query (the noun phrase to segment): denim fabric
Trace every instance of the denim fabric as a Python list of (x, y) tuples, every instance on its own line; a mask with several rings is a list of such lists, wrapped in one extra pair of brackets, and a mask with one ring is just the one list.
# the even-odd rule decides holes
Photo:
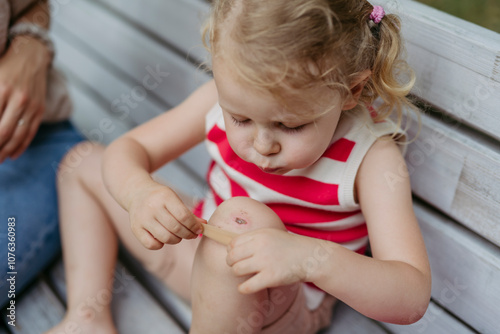
[(83, 138), (68, 121), (51, 124), (42, 124), (28, 149), (16, 160), (6, 159), (0, 166), (0, 307), (9, 302), (8, 293), (10, 289), (10, 281), (6, 280), (11, 276), (5, 273), (13, 271), (8, 268), (8, 220), (15, 219), (15, 279), (16, 298), (28, 284), (53, 261), (60, 252), (60, 237), (59, 233), (56, 182), (56, 172), (59, 163), (66, 152)]

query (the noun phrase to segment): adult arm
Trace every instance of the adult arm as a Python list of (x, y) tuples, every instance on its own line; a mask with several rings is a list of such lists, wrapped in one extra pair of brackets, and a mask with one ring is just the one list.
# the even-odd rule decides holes
[[(43, 43), (37, 39), (26, 35), (18, 35), (11, 40), (8, 48), (0, 60), (0, 164), (7, 157), (16, 158), (20, 156), (30, 144), (38, 129), (45, 109), (47, 74), (51, 59), (51, 53)], [(23, 22), (36, 24), (47, 30), (50, 23), (48, 4), (46, 0), (37, 2), (26, 11), (15, 23)]]

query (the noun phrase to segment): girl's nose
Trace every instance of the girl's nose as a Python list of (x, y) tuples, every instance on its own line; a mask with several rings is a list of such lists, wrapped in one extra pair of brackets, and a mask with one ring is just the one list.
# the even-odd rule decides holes
[(253, 145), (254, 149), (261, 155), (266, 156), (273, 155), (279, 153), (281, 148), (280, 145), (271, 132), (267, 130), (258, 130), (254, 138)]

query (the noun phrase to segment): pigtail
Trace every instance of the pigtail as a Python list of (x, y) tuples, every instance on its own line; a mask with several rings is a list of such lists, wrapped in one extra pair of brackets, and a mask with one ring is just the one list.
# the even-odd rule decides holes
[(405, 111), (413, 111), (420, 117), (418, 110), (410, 100), (408, 96), (415, 82), (416, 78), (414, 72), (402, 56), (404, 50), (402, 39), (400, 35), (400, 22), (397, 16), (391, 14), (383, 17), (378, 25), (372, 25), (370, 32), (378, 45), (372, 67), (372, 75), (368, 87), (369, 95), (373, 97), (379, 97), (382, 102), (377, 108), (377, 114), (374, 118), (374, 121), (380, 121), (387, 118), (391, 113), (395, 114), (398, 126), (401, 127)]

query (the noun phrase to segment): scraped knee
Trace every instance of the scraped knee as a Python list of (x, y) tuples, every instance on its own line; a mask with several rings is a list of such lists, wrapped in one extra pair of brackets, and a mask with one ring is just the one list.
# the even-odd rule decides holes
[(238, 234), (261, 228), (275, 228), (285, 230), (285, 228), (281, 220), (274, 211), (264, 204), (248, 197), (233, 197), (221, 203), (210, 218), (208, 223), (228, 231), (234, 232)]

